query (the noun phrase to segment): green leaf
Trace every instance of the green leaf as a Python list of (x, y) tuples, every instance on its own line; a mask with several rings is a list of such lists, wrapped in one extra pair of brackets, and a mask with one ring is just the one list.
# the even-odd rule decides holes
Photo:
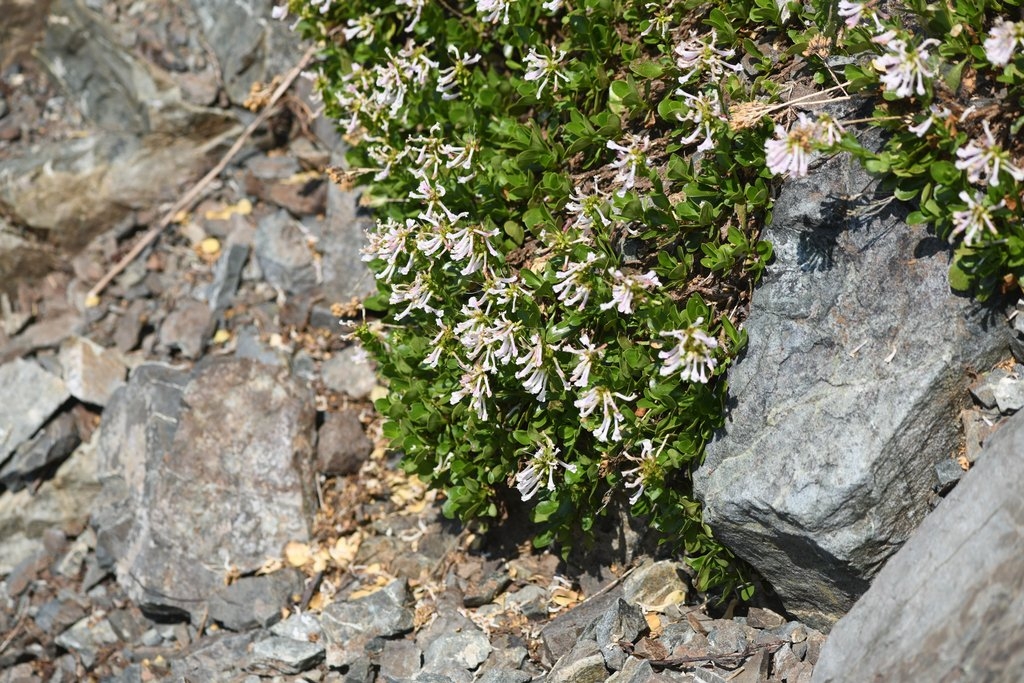
[(524, 232), (522, 226), (518, 223), (514, 221), (506, 221), (503, 226), (505, 232), (517, 245), (522, 246), (524, 239)]
[(637, 60), (630, 63), (629, 67), (632, 72), (644, 78), (653, 79), (660, 77), (664, 71), (663, 67), (658, 63), (651, 61), (645, 61)]

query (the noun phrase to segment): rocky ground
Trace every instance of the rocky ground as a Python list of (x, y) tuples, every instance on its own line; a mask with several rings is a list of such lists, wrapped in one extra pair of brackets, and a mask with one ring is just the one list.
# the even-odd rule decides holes
[[(367, 217), (357, 191), (332, 184), (326, 169), (339, 162), (343, 143), (317, 111), (308, 80), (300, 78), (251, 136), (242, 134), (274, 87), (304, 53), (284, 26), (269, 22), (270, 3), (55, 0), (35, 6), (0, 0), (4, 54), (0, 56), (0, 544), (0, 683), (23, 681), (530, 681), (809, 681), (826, 636), (769, 608), (718, 604), (692, 589), (685, 564), (649, 550), (640, 523), (623, 518), (610, 525), (595, 551), (569, 560), (530, 549), (528, 533), (513, 520), (487, 533), (443, 519), (440, 497), (401, 472), (382, 438), (371, 400), (382, 391), (368, 362), (343, 336), (374, 284), (358, 256)], [(964, 460), (937, 470), (940, 494), (954, 485), (1000, 417), (1024, 406), (1024, 385), (1012, 361), (975, 385), (975, 406), (963, 414), (967, 440)], [(243, 148), (187, 209), (170, 215), (169, 226), (91, 302), (88, 293), (240, 137)]]

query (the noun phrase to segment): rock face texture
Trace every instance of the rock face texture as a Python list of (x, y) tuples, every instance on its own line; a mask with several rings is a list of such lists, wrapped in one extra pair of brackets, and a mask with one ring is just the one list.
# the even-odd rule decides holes
[(1020, 615), (1024, 609), (1024, 503), (1019, 485), (1024, 478), (1024, 416), (1017, 414), (987, 442), (978, 463), (876, 577), (872, 587), (836, 625), (823, 650), (812, 681), (1024, 681), (1024, 635), (1020, 628)]
[(133, 374), (127, 387), (115, 395), (104, 415), (100, 443), (100, 476), (104, 485), (102, 505), (93, 520), (99, 531), (99, 547), (115, 564), (117, 576), (124, 589), (145, 611), (202, 617), (206, 602), (223, 590), (225, 572), (234, 567), (244, 573), (256, 571), (268, 557), (277, 556), (287, 541), (308, 539), (313, 500), (311, 468), (315, 435), (315, 413), (311, 391), (289, 378), (276, 376), (274, 369), (248, 360), (223, 360), (200, 365), (192, 374), (161, 365), (142, 366)]
[(860, 198), (871, 187), (869, 177), (846, 157), (834, 157), (807, 178), (787, 183), (779, 196), (766, 238), (774, 243), (777, 257), (753, 298), (747, 326), (750, 342), (746, 355), (729, 373), (732, 403), (725, 428), (708, 447), (705, 463), (695, 475), (695, 490), (705, 505), (705, 518), (721, 540), (752, 565), (772, 584), (790, 613), (818, 628), (829, 628), (868, 587), (869, 580), (924, 518), (935, 479), (934, 466), (952, 455), (958, 443), (957, 416), (966, 395), (968, 369), (987, 370), (1007, 347), (1003, 322), (948, 290), (946, 246), (922, 228), (903, 224), (896, 206)]

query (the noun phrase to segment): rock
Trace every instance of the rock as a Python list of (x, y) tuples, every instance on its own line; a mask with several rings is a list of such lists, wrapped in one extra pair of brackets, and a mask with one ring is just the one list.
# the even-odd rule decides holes
[(79, 332), (84, 326), (84, 322), (78, 314), (67, 312), (51, 318), (47, 318), (29, 326), (24, 330), (0, 351), (0, 363), (5, 363), (18, 357), (44, 349), (57, 347), (62, 341), (70, 336)]
[(1001, 414), (1010, 414), (1016, 412), (1024, 406), (1024, 381), (1013, 374), (999, 379), (991, 386), (992, 395)]
[(413, 611), (408, 605), (410, 597), (406, 580), (395, 580), (383, 588), (367, 596), (346, 602), (335, 602), (327, 606), (320, 615), (327, 647), (327, 665), (333, 667), (348, 665), (364, 657), (363, 648), (372, 638), (396, 636), (413, 629)]
[(745, 623), (752, 628), (761, 629), (766, 629), (775, 628), (783, 625), (785, 621), (784, 617), (766, 608), (750, 607), (747, 614)]
[(1001, 423), (997, 422), (998, 415), (989, 415), (978, 409), (972, 407), (961, 412), (961, 422), (964, 430), (965, 446), (964, 455), (970, 463), (975, 463), (984, 443), (998, 428)]
[(385, 641), (379, 660), (379, 675), (384, 681), (413, 678), (416, 673), (420, 671), (422, 664), (422, 653), (415, 643), (409, 640), (401, 639)]
[(324, 415), (324, 421), (319, 429), (317, 447), (317, 471), (329, 475), (346, 475), (355, 473), (368, 458), (373, 448), (373, 443), (366, 435), (362, 424), (358, 418), (358, 413), (353, 410), (344, 410), (340, 412), (329, 412)]
[(844, 155), (831, 158), (808, 177), (784, 184), (764, 237), (774, 244), (776, 259), (753, 296), (746, 327), (750, 341), (744, 357), (728, 372), (732, 404), (725, 427), (707, 447), (705, 462), (694, 475), (694, 490), (704, 504), (704, 519), (723, 543), (754, 566), (776, 591), (788, 612), (813, 626), (828, 629), (867, 588), (871, 578), (928, 513), (935, 463), (957, 451), (959, 436), (956, 424), (969, 369), (991, 367), (1006, 351), (1004, 328), (986, 323), (986, 314), (970, 301), (949, 292), (947, 247), (921, 226), (905, 226), (895, 205), (871, 218), (853, 222), (836, 198), (859, 196), (872, 181), (857, 163)]
[(523, 615), (530, 619), (542, 619), (548, 616), (547, 606), (548, 596), (547, 591), (541, 587), (534, 584), (527, 584), (517, 591), (506, 594), (505, 599), (506, 607), (520, 611)]
[[(585, 629), (611, 609), (624, 594), (620, 585), (605, 593), (598, 595), (549, 621), (541, 630), (540, 636), (543, 646), (542, 656), (549, 664), (557, 661), (567, 654), (576, 645)], [(600, 664), (604, 669), (603, 657)]]
[(943, 495), (954, 486), (962, 477), (964, 473), (963, 469), (957, 461), (950, 458), (941, 461), (934, 466), (934, 470), (936, 483), (933, 488), (938, 494)]
[(10, 397), (15, 396), (22, 397), (17, 401), (5, 400), (0, 402), (0, 463), (5, 462), (18, 446), (30, 438), (70, 396), (65, 383), (59, 378), (45, 371), (35, 362), (18, 359), (0, 366), (0, 396)]
[[(377, 283), (366, 263), (361, 260), (361, 250), (368, 243), (366, 231), (373, 228), (373, 221), (368, 212), (359, 207), (359, 192), (343, 190), (332, 182), (328, 188), (326, 224), (323, 237), (318, 246), (323, 256), (324, 294), (329, 302), (346, 303), (354, 299), (362, 300), (377, 292)], [(337, 153), (331, 162), (337, 165), (344, 162), (341, 155)]]
[(245, 668), (252, 658), (251, 649), (255, 640), (261, 637), (260, 631), (234, 634), (225, 631), (222, 635), (207, 636), (179, 656), (169, 661), (173, 680), (200, 681), (217, 681), (234, 680), (237, 673)]
[(83, 402), (101, 406), (105, 405), (114, 391), (124, 384), (127, 370), (122, 360), (116, 352), (106, 349), (84, 337), (72, 337), (62, 345), (60, 353), (60, 362), (63, 368), (65, 382), (72, 396)]
[(160, 344), (167, 349), (178, 349), (184, 358), (195, 359), (200, 356), (212, 331), (213, 323), (211, 312), (207, 306), (196, 300), (187, 299), (178, 302), (173, 310), (167, 316), (160, 327), (159, 338)]
[[(984, 375), (970, 387), (970, 393), (979, 404), (985, 408), (995, 408), (997, 403), (994, 390), (999, 381), (1010, 376), (1010, 372), (1003, 368), (997, 367)], [(1024, 315), (1020, 317), (1024, 320)]]
[(55, 639), (56, 644), (78, 655), (87, 668), (91, 668), (97, 656), (97, 652), (100, 648), (118, 643), (118, 637), (107, 619), (101, 619), (97, 621), (88, 616), (83, 618)]
[(603, 683), (609, 677), (609, 673), (605, 666), (604, 658), (596, 642), (589, 640), (584, 640), (577, 643), (573, 649), (561, 657), (555, 664), (545, 679), (546, 683)]
[(1024, 503), (1018, 486), (1024, 475), (1024, 416), (1015, 415), (985, 444), (983, 456), (876, 577), (870, 589), (834, 627), (814, 670), (814, 682), (858, 680), (929, 680), (1014, 681), (1024, 679), (1024, 644), (1018, 618), (1024, 607), (1024, 565), (1019, 561), (1024, 551)]
[(93, 518), (99, 537), (98, 557), (116, 560), (116, 576), (127, 595), (149, 613), (203, 617), (205, 603), (221, 590), (227, 567), (247, 573), (257, 570), (269, 556), (278, 556), (287, 541), (307, 541), (314, 500), (311, 472), (303, 471), (312, 458), (314, 411), (311, 391), (263, 365), (243, 360), (221, 359), (201, 364), (192, 374), (157, 365), (142, 365), (132, 374), (126, 387), (118, 391), (104, 413), (100, 443), (104, 498)]
[(477, 683), (526, 683), (532, 680), (533, 676), (529, 673), (522, 671), (511, 669), (490, 669), (482, 674), (477, 680)]
[(240, 578), (218, 591), (209, 602), (209, 619), (233, 631), (240, 631), (269, 626), (278, 622), (281, 618), (281, 609), (288, 606), (294, 593), (301, 592), (303, 583), (301, 574), (296, 570), (288, 568), (271, 574)]
[(621, 598), (616, 600), (612, 607), (595, 622), (595, 638), (603, 656), (606, 668), (616, 672), (621, 669), (626, 657), (622, 642), (633, 644), (650, 630), (641, 610), (637, 605), (628, 603)]
[(277, 636), (271, 637), (256, 641), (253, 646), (252, 658), (254, 667), (263, 667), (272, 671), (287, 674), (297, 674), (311, 669), (324, 659), (325, 650), (323, 644), (306, 641), (299, 641)]
[(717, 656), (734, 654), (742, 651), (747, 647), (749, 640), (747, 631), (742, 624), (730, 620), (716, 620), (706, 636), (711, 653)]
[(275, 635), (301, 641), (321, 641), (323, 634), (319, 620), (311, 612), (295, 612), (287, 618), (272, 625), (269, 630)]
[(75, 451), (59, 468), (53, 478), (42, 482), (36, 491), (25, 489), (0, 495), (0, 575), (9, 574), (15, 566), (43, 549), (42, 537), (46, 530), (56, 528), (67, 531), (80, 530), (89, 518), (89, 512), (100, 490), (97, 469), (96, 440), (79, 445)]
[(52, 419), (32, 438), (22, 443), (8, 461), (0, 470), (0, 484), (12, 490), (20, 490), (41, 469), (63, 460), (68, 457), (81, 442), (73, 415), (69, 412), (63, 412)]
[(635, 569), (623, 582), (624, 597), (627, 602), (638, 605), (646, 611), (659, 613), (678, 612), (678, 606), (684, 603), (689, 591), (680, 563), (666, 560), (660, 561), (647, 560)]
[(333, 391), (345, 394), (356, 399), (366, 399), (377, 385), (377, 380), (373, 365), (361, 347), (351, 346), (342, 350), (323, 363), (322, 370), (323, 380), (326, 387)]
[(310, 216), (324, 213), (326, 206), (327, 187), (328, 181), (318, 172), (299, 173), (299, 166), (290, 156), (259, 158), (249, 163), (249, 168), (244, 180), (246, 193), (278, 206), (296, 216)]
[(299, 222), (290, 217), (286, 211), (282, 210), (274, 214), (270, 214), (259, 221), (254, 241), (254, 254), (267, 282), (287, 294), (300, 294), (312, 290), (318, 283), (317, 271), (313, 263), (313, 253)]
[(493, 650), (488, 637), (480, 629), (467, 629), (460, 632), (444, 634), (429, 644), (424, 653), (424, 671), (444, 673), (451, 668), (457, 668), (471, 671), (476, 669), (485, 661)]
[(214, 269), (214, 278), (206, 293), (211, 311), (218, 312), (226, 310), (230, 305), (240, 284), (242, 272), (249, 255), (249, 245), (229, 242), (218, 260)]

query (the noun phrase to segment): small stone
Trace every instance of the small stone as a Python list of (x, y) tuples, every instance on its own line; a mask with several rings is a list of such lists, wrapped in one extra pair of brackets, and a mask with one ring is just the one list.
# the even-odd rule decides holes
[(484, 662), (492, 651), (492, 647), (486, 634), (478, 630), (466, 630), (461, 632), (444, 634), (429, 645), (424, 653), (424, 669), (443, 672), (451, 666), (467, 670), (474, 670)]
[(992, 392), (999, 410), (1002, 414), (1009, 414), (1017, 411), (1024, 407), (1024, 382), (1015, 376), (1010, 375), (999, 379), (992, 387)]
[(532, 680), (533, 676), (526, 672), (518, 670), (508, 669), (490, 669), (477, 679), (477, 683), (525, 683)]
[[(576, 646), (584, 630), (607, 612), (623, 594), (621, 585), (616, 588), (585, 602), (571, 610), (567, 611), (548, 622), (541, 630), (541, 640), (544, 648), (542, 652), (544, 658), (549, 664), (557, 661)], [(602, 657), (602, 669), (604, 668)]]
[(287, 606), (293, 593), (301, 590), (302, 582), (301, 576), (294, 568), (264, 575), (240, 578), (220, 591), (209, 602), (209, 618), (230, 630), (239, 631), (268, 626), (280, 620), (282, 608)]
[(64, 412), (55, 417), (30, 439), (21, 444), (10, 459), (0, 470), (0, 483), (11, 490), (16, 491), (24, 487), (35, 475), (40, 470), (55, 463), (65, 460), (81, 442), (72, 413)]
[(106, 349), (88, 339), (81, 337), (72, 337), (62, 345), (60, 353), (60, 362), (63, 368), (63, 375), (70, 393), (81, 402), (104, 406), (117, 388), (124, 385), (127, 372), (125, 365), (117, 352)]
[(962, 477), (965, 472), (958, 462), (950, 458), (945, 458), (934, 466), (935, 473), (937, 482), (936, 487), (936, 492), (943, 494), (949, 491)]
[(616, 671), (622, 668), (625, 661), (626, 655), (620, 642), (635, 643), (640, 637), (648, 632), (649, 628), (641, 610), (637, 605), (630, 604), (620, 597), (609, 611), (599, 618), (595, 624), (595, 634), (597, 643), (605, 659), (605, 665), (610, 669)]
[(407, 581), (395, 580), (383, 588), (367, 596), (345, 602), (336, 602), (327, 606), (321, 614), (321, 622), (327, 646), (327, 665), (333, 667), (352, 665), (363, 656), (362, 650), (364, 645), (377, 636), (390, 637), (411, 631), (413, 627), (413, 611), (408, 605), (410, 599)]
[(762, 629), (774, 628), (785, 624), (785, 618), (769, 609), (764, 608), (750, 607), (746, 619), (746, 624), (753, 628)]
[(734, 622), (723, 620), (719, 620), (714, 623), (714, 627), (708, 632), (708, 643), (711, 647), (712, 654), (732, 654), (736, 652), (741, 652), (749, 641), (743, 626)]
[(467, 589), (464, 595), (463, 602), (464, 606), (470, 608), (480, 607), (492, 602), (496, 596), (505, 590), (511, 582), (511, 578), (505, 572), (495, 572), (485, 576), (483, 580)]
[(352, 346), (343, 350), (324, 362), (322, 369), (324, 384), (330, 390), (345, 394), (356, 399), (365, 399), (377, 384), (377, 378), (373, 367), (365, 352), (360, 348)]
[(415, 643), (409, 640), (386, 640), (379, 659), (379, 675), (385, 681), (395, 679), (411, 679), (420, 670), (422, 663), (422, 653)]
[(317, 273), (313, 263), (313, 254), (312, 249), (298, 223), (283, 210), (260, 219), (254, 241), (254, 253), (267, 282), (287, 294), (296, 294), (312, 290), (317, 284)]
[(547, 683), (603, 683), (609, 677), (609, 673), (605, 666), (604, 658), (596, 642), (588, 640), (578, 642), (574, 648), (558, 660), (545, 679)]
[(366, 435), (362, 424), (359, 420), (357, 411), (352, 410), (344, 410), (340, 412), (329, 412), (324, 415), (324, 421), (318, 431), (317, 456), (317, 471), (329, 475), (346, 475), (356, 473), (369, 456), (373, 448), (373, 443)]
[(308, 612), (299, 612), (291, 615), (286, 619), (274, 624), (270, 627), (270, 632), (275, 635), (302, 641), (319, 641), (322, 637), (322, 629), (319, 621), (314, 615)]
[(691, 676), (692, 674), (694, 680), (700, 683), (728, 683), (728, 679), (724, 676), (714, 671), (697, 667), (693, 670)]
[(14, 396), (23, 397), (20, 401), (0, 400), (0, 463), (4, 462), (17, 447), (32, 436), (69, 397), (70, 393), (62, 379), (47, 372), (32, 361), (18, 359), (0, 366), (0, 396), (10, 397)]
[(207, 289), (206, 296), (211, 311), (223, 311), (229, 307), (239, 287), (243, 270), (249, 254), (249, 248), (248, 244), (229, 243), (218, 259), (213, 271), (213, 281)]
[(624, 596), (627, 601), (638, 605), (647, 611), (665, 613), (674, 609), (678, 612), (678, 605), (684, 603), (688, 593), (688, 587), (679, 563), (667, 560), (655, 562), (648, 559), (624, 580)]
[(505, 598), (506, 607), (518, 609), (525, 616), (530, 619), (542, 619), (548, 617), (547, 606), (548, 592), (543, 588), (534, 584), (527, 584), (517, 591), (507, 594)]
[(323, 644), (306, 641), (300, 641), (278, 636), (272, 637), (257, 641), (253, 646), (253, 655), (254, 663), (266, 666), (286, 674), (297, 674), (312, 668), (324, 660), (325, 650)]
[(1009, 372), (1003, 368), (996, 368), (986, 374), (970, 388), (970, 392), (976, 401), (982, 406), (986, 408), (993, 408), (997, 405), (994, 390), (995, 385), (1000, 381), (1010, 376)]
[(113, 645), (120, 641), (107, 619), (102, 619), (92, 624), (92, 618), (87, 616), (76, 623), (55, 639), (55, 643), (61, 647), (78, 654), (86, 668), (91, 668), (95, 662), (98, 650), (104, 646)]
[(212, 327), (212, 316), (208, 307), (199, 301), (191, 300), (179, 301), (172, 313), (167, 315), (160, 327), (159, 340), (162, 345), (169, 349), (178, 349), (184, 358), (195, 359), (201, 355)]

